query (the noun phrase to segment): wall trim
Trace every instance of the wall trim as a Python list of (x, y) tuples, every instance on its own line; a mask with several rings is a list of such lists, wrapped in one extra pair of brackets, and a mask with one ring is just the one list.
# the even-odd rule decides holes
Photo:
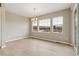
[(0, 47), (1, 48), (5, 48), (7, 46), (5, 45), (1, 46)]
[(46, 40), (47, 41), (59, 43), (69, 45), (73, 47), (73, 45), (69, 43), (60, 41), (53, 40), (49, 40), (44, 38), (34, 37), (36, 36), (31, 36), (28, 38), (33, 38), (42, 40)]
[(10, 42), (18, 40), (25, 39), (29, 37), (19, 37), (17, 38), (5, 41), (6, 42)]

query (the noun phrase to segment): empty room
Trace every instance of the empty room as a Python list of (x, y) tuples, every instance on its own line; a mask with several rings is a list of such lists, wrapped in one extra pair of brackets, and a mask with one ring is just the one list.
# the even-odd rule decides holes
[(75, 56), (79, 55), (79, 38), (78, 40), (79, 32), (79, 27), (78, 29), (79, 22), (78, 18), (79, 12), (79, 5), (74, 3), (0, 3), (0, 56)]

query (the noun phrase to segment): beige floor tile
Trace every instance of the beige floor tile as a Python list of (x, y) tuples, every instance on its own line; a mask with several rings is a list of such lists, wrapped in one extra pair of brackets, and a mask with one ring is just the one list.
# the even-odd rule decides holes
[(41, 40), (29, 38), (30, 39), (24, 39), (11, 42), (6, 43), (7, 47), (6, 47), (2, 49), (0, 49), (0, 55), (3, 56), (74, 56), (75, 55), (74, 52), (73, 47), (63, 44), (62, 44), (51, 42)]

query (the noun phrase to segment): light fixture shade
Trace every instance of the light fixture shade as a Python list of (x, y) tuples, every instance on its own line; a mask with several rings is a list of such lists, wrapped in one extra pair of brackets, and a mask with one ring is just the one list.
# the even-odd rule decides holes
[(37, 19), (39, 18), (35, 17), (30, 20), (33, 22), (39, 20)]
[(35, 21), (36, 20), (39, 18), (35, 17)]
[(36, 12), (36, 8), (32, 8), (34, 9), (34, 20), (36, 21), (38, 19), (35, 12)]

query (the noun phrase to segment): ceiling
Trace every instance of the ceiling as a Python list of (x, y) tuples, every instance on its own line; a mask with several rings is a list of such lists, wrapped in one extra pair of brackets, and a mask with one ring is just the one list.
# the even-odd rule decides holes
[[(38, 15), (36, 16), (43, 15), (49, 13), (54, 12), (68, 8), (72, 7), (71, 6), (71, 3), (5, 3), (5, 7), (7, 11), (14, 13), (18, 15), (29, 17), (34, 17), (32, 16)], [(34, 8), (36, 8), (36, 11), (34, 15), (34, 12)]]

